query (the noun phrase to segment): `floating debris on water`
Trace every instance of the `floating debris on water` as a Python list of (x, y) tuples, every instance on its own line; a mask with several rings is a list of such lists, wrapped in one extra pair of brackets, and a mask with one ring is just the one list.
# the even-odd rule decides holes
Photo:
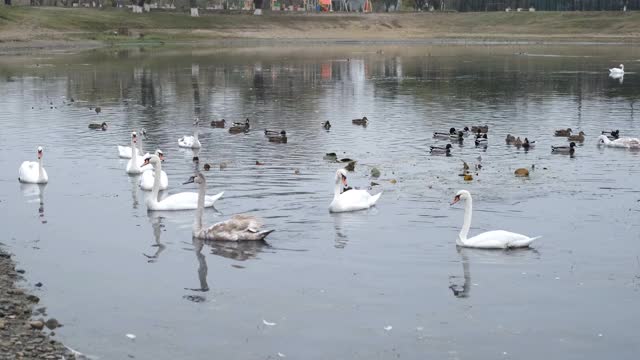
[(263, 319), (263, 324), (267, 326), (274, 326), (278, 324), (274, 322), (268, 322), (268, 321)]

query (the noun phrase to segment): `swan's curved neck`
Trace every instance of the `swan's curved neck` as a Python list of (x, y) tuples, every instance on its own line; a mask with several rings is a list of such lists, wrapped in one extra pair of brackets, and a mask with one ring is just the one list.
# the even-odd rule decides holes
[(158, 161), (153, 164), (154, 172), (154, 179), (152, 188), (151, 199), (152, 202), (157, 203), (158, 201), (159, 190), (160, 186), (161, 171), (161, 163), (162, 162)]
[(193, 233), (194, 235), (200, 232), (203, 226), (202, 224), (202, 220), (204, 208), (206, 189), (206, 182), (204, 181), (199, 184), (197, 206), (193, 227)]
[(457, 245), (462, 245), (466, 242), (471, 223), (472, 217), (472, 198), (469, 196), (465, 203), (464, 222), (457, 241)]
[(194, 129), (194, 142), (198, 140), (199, 140), (198, 137), (198, 127), (196, 124), (196, 127)]
[(338, 198), (338, 197), (341, 193), (341, 185), (340, 180), (336, 180), (334, 191), (334, 200)]
[(38, 160), (38, 178), (39, 180), (43, 180), (44, 176), (43, 171), (43, 163), (42, 156), (40, 156)]
[[(132, 138), (131, 144), (132, 160), (132, 164), (135, 165), (137, 160), (137, 150), (135, 146), (136, 144)], [(140, 150), (141, 152), (141, 147)]]

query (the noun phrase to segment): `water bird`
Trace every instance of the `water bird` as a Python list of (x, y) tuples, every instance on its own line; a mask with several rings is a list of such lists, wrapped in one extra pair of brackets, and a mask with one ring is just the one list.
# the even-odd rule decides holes
[(525, 137), (523, 144), (522, 142), (522, 147), (526, 150), (530, 149), (531, 148), (535, 147), (536, 143), (536, 141), (531, 141), (531, 142)]
[(44, 184), (48, 183), (48, 175), (46, 171), (43, 166), (43, 160), (42, 160), (44, 151), (42, 147), (38, 145), (37, 152), (37, 161), (24, 161), (19, 168), (19, 175), (18, 180), (23, 183)]
[(452, 146), (451, 144), (447, 144), (447, 145), (443, 147), (439, 146), (430, 146), (430, 153), (433, 154), (443, 154), (450, 155)]
[(554, 135), (556, 136), (565, 137), (570, 136), (572, 132), (572, 129), (570, 128), (565, 129), (555, 130), (555, 131)]
[(615, 68), (610, 68), (609, 71), (610, 75), (623, 75), (624, 73), (624, 65), (620, 63), (619, 68), (613, 67)]
[(476, 137), (475, 141), (475, 145), (478, 146), (487, 146), (488, 144), (488, 138), (486, 133), (484, 133), (484, 134), (478, 137)]
[[(119, 155), (120, 158), (129, 159), (133, 158), (132, 157), (132, 149), (136, 149), (134, 150), (136, 151), (138, 156), (142, 156), (142, 154), (141, 150), (135, 147), (127, 146), (122, 146), (118, 145), (117, 147)], [(131, 134), (131, 138), (138, 136), (134, 130)]]
[(529, 170), (525, 168), (519, 168), (515, 170), (514, 173), (516, 177), (528, 177), (529, 175)]
[(505, 140), (508, 145), (513, 143), (515, 140), (516, 139), (515, 136), (511, 135), (512, 134), (507, 134), (506, 138)]
[(245, 133), (249, 132), (250, 128), (250, 121), (247, 117), (245, 123), (240, 123), (236, 122), (232, 123), (232, 125), (229, 129), (229, 133), (235, 134), (240, 133)]
[[(145, 198), (145, 200), (148, 210), (190, 210), (197, 209), (198, 205), (198, 194), (193, 192), (183, 192), (171, 195), (159, 201), (158, 200), (158, 194), (160, 186), (160, 179), (162, 171), (160, 157), (153, 155), (144, 160), (143, 166), (149, 164), (153, 165), (154, 173), (154, 181), (151, 195)], [(213, 196), (204, 196), (204, 207), (212, 207), (217, 200), (225, 193), (221, 192)]]
[(575, 146), (576, 146), (575, 142), (571, 142), (568, 146), (551, 146), (552, 150), (552, 153), (563, 154), (568, 154), (573, 155), (575, 152)]
[(568, 141), (571, 141), (584, 142), (585, 138), (585, 133), (582, 131), (580, 131), (579, 134), (575, 135), (570, 135), (567, 137)]
[(269, 142), (280, 143), (287, 143), (287, 135), (285, 130), (283, 130), (278, 133), (277, 131), (275, 132), (267, 133), (267, 130), (265, 130), (265, 134), (267, 134), (268, 139)]
[(369, 121), (366, 116), (365, 116), (360, 119), (354, 119), (352, 120), (352, 124), (356, 125), (365, 126), (365, 127), (367, 126)]
[(178, 141), (178, 146), (184, 148), (197, 148), (195, 149), (201, 148), (201, 144), (198, 137), (198, 132), (199, 120), (196, 116), (194, 123), (193, 122), (194, 127), (194, 131), (193, 136), (185, 136), (181, 137)]
[(472, 197), (468, 190), (460, 190), (455, 196), (451, 206), (462, 200), (466, 200), (463, 226), (456, 241), (456, 245), (464, 247), (488, 249), (503, 249), (529, 247), (531, 243), (540, 237), (529, 237), (521, 234), (500, 230), (489, 231), (477, 235), (471, 238), (467, 238), (471, 223), (472, 215)]
[(192, 232), (193, 237), (206, 240), (221, 241), (263, 241), (273, 230), (259, 230), (262, 226), (262, 221), (256, 217), (244, 214), (236, 215), (227, 220), (215, 224), (209, 227), (204, 227), (202, 219), (205, 205), (206, 193), (206, 180), (203, 174), (199, 172), (195, 175), (190, 177), (184, 184), (195, 183), (198, 185), (197, 207)]
[[(141, 176), (139, 180), (139, 186), (142, 190), (147, 191), (152, 191), (155, 178), (155, 172), (151, 169), (147, 169), (143, 171)], [(160, 181), (159, 190), (166, 190), (168, 187), (168, 177), (165, 171), (161, 169), (161, 174)], [(154, 155), (158, 156), (161, 162), (165, 161), (163, 152), (158, 148), (154, 153)], [(145, 159), (151, 155), (148, 155), (144, 157)]]
[(600, 135), (598, 141), (598, 145), (604, 145), (609, 147), (628, 148), (632, 148), (636, 149), (640, 148), (640, 139), (636, 138), (622, 138), (611, 140), (605, 135)]
[(488, 133), (488, 125), (484, 125), (482, 126), (472, 126), (471, 131), (471, 132), (476, 133)]
[(620, 131), (618, 130), (613, 130), (609, 131), (602, 131), (601, 134), (606, 135), (611, 140), (613, 140), (618, 139), (620, 135)]
[(448, 139), (452, 137), (457, 137), (457, 133), (456, 129), (452, 127), (447, 134), (447, 132), (435, 132), (433, 133), (433, 137), (436, 138)]
[(88, 126), (89, 129), (101, 129), (102, 131), (106, 131), (108, 127), (108, 125), (106, 122), (102, 122), (102, 124), (96, 123), (90, 123)]
[(519, 138), (521, 137), (517, 137), (513, 143), (513, 145), (517, 147), (518, 148), (520, 148), (521, 147), (523, 143), (521, 139)]
[[(149, 168), (142, 169), (144, 158), (138, 153), (142, 153), (142, 147), (136, 149), (136, 151), (132, 151), (132, 155), (127, 164), (125, 169), (127, 174), (134, 175), (141, 174), (145, 170)], [(131, 147), (133, 150), (136, 146), (138, 139), (136, 132), (132, 132), (131, 139)]]
[(325, 121), (322, 125), (325, 130), (329, 130), (331, 127), (331, 123), (329, 121)]
[(225, 128), (226, 122), (226, 120), (224, 119), (222, 119), (218, 121), (215, 120), (211, 121), (211, 126), (217, 128)]
[(98, 114), (101, 112), (101, 107), (97, 107), (94, 109), (97, 115)]
[(347, 173), (345, 169), (337, 169), (336, 174), (334, 192), (334, 196), (328, 210), (333, 213), (338, 212), (347, 212), (367, 209), (375, 205), (382, 194), (382, 192), (375, 195), (371, 195), (366, 190), (352, 189), (343, 191), (344, 188), (348, 188), (347, 181)]
[(205, 163), (203, 167), (205, 171), (209, 171), (211, 167), (211, 165), (207, 163)]

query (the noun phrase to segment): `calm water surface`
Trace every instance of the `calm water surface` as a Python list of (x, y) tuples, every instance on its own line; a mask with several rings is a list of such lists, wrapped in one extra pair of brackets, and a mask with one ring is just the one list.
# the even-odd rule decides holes
[[(639, 136), (640, 49), (620, 46), (531, 46), (339, 47), (320, 46), (313, 48), (246, 49), (110, 50), (79, 54), (22, 58), (0, 57), (0, 169), (1, 242), (17, 255), (19, 267), (27, 269), (25, 286), (41, 297), (50, 314), (65, 324), (55, 335), (74, 349), (106, 359), (290, 358), (295, 359), (539, 359), (543, 357), (570, 359), (635, 358), (640, 350), (637, 332), (640, 292), (639, 152), (596, 147), (596, 135), (605, 129), (619, 129), (623, 135)], [(168, 157), (163, 165), (170, 178), (169, 193), (194, 190), (194, 185), (180, 185), (194, 172), (193, 151), (177, 148), (177, 138), (190, 133), (194, 116), (202, 118), (200, 160), (214, 166), (207, 174), (209, 194), (224, 190), (226, 195), (204, 214), (208, 224), (245, 211), (260, 215), (275, 232), (269, 238), (270, 246), (205, 244), (191, 240), (192, 211), (148, 213), (136, 178), (125, 174), (126, 161), (117, 158), (116, 144), (127, 145), (131, 129), (147, 128), (146, 151), (160, 147)], [(475, 209), (471, 233), (500, 228), (542, 237), (533, 249), (503, 252), (456, 249), (455, 240), (462, 223), (463, 207), (448, 204), (461, 187), (473, 192)], [(328, 213), (336, 164), (322, 159), (328, 151), (359, 161), (349, 183), (384, 193), (377, 207), (368, 211), (335, 215)], [(428, 146), (447, 142), (432, 139), (431, 132), (479, 124), (490, 125), (488, 148), (476, 148), (471, 141), (454, 145), (452, 157), (429, 156)], [(42, 187), (18, 184), (16, 171), (23, 160), (34, 160), (37, 145), (43, 145), (50, 183)], [(573, 158), (551, 154), (549, 146), (567, 144), (565, 139), (552, 137), (554, 128), (582, 129), (588, 136)], [(255, 131), (240, 136), (207, 126), (212, 119), (239, 121), (249, 117)], [(537, 140), (537, 147), (527, 152), (504, 144), (506, 133)], [(484, 167), (471, 183), (462, 181), (462, 159), (473, 165), (480, 154)], [(289, 144), (269, 144), (260, 129), (287, 129)], [(623, 82), (607, 78), (607, 69), (623, 62), (628, 72)], [(529, 179), (514, 178), (514, 169), (536, 165)], [(352, 126), (350, 119), (365, 115), (372, 121), (367, 128)], [(88, 122), (109, 122), (107, 132), (87, 130)], [(369, 177), (374, 165), (383, 172), (379, 180)], [(334, 125), (327, 133), (319, 124), (327, 119)], [(89, 109), (100, 105), (100, 115)]]

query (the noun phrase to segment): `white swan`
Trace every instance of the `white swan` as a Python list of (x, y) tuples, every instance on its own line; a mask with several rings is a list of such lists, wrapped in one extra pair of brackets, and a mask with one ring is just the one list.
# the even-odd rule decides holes
[(48, 176), (46, 171), (43, 166), (42, 160), (43, 154), (43, 149), (40, 145), (37, 149), (37, 162), (33, 161), (24, 161), (21, 165), (19, 169), (19, 182), (25, 183), (46, 184), (48, 181)]
[[(132, 157), (127, 163), (125, 170), (126, 170), (127, 174), (134, 175), (140, 174), (149, 168), (144, 169), (142, 168), (143, 164), (143, 157), (139, 156), (138, 151), (132, 151)], [(132, 149), (136, 148), (137, 136), (136, 132), (132, 132), (131, 137), (131, 147)], [(141, 149), (137, 148), (136, 150), (140, 150), (141, 153)]]
[(197, 117), (194, 123), (194, 135), (192, 136), (184, 136), (179, 139), (178, 142), (179, 147), (188, 148), (200, 148), (201, 144), (198, 138), (198, 132), (199, 120)]
[[(161, 168), (160, 158), (154, 154), (144, 160), (143, 165), (151, 164), (154, 169), (154, 181), (151, 194), (145, 200), (148, 210), (192, 210), (197, 208), (198, 194), (193, 192), (184, 192), (171, 195), (158, 202), (158, 194), (160, 186)], [(216, 201), (223, 195), (223, 191), (213, 196), (205, 196), (204, 203), (204, 207), (212, 207)]]
[(634, 138), (625, 137), (613, 140), (611, 140), (605, 135), (600, 135), (598, 139), (598, 145), (605, 145), (611, 147), (628, 148), (632, 148), (636, 149), (640, 148), (640, 139)]
[[(148, 191), (152, 191), (155, 176), (153, 169), (151, 165), (145, 165), (149, 167), (149, 169), (143, 171), (141, 176), (139, 180), (139, 187), (143, 190)], [(168, 187), (168, 178), (166, 172), (162, 169), (161, 173), (159, 190), (166, 190)], [(163, 152), (159, 149), (157, 149), (154, 154), (158, 156), (162, 162), (164, 158)], [(149, 154), (145, 158), (150, 156)]]
[(259, 219), (253, 216), (243, 214), (234, 216), (230, 219), (215, 224), (207, 228), (203, 227), (202, 220), (205, 203), (206, 191), (206, 179), (199, 171), (196, 175), (191, 177), (185, 184), (194, 182), (198, 184), (197, 210), (195, 216), (192, 233), (193, 237), (206, 240), (225, 241), (263, 241), (273, 230), (267, 230), (259, 231), (263, 224)]
[(460, 190), (456, 195), (451, 205), (456, 203), (461, 200), (466, 200), (463, 226), (456, 241), (457, 246), (476, 248), (493, 249), (500, 249), (524, 247), (528, 247), (533, 241), (540, 237), (535, 237), (531, 238), (521, 234), (500, 230), (490, 231), (482, 233), (471, 238), (467, 238), (470, 227), (472, 215), (472, 201), (471, 194), (465, 190)]
[(622, 64), (621, 63), (619, 68), (611, 68), (609, 69), (609, 73), (612, 75), (623, 75), (624, 73), (624, 65)]
[(376, 203), (382, 194), (382, 192), (372, 196), (365, 190), (348, 189), (342, 192), (343, 186), (347, 186), (346, 178), (347, 174), (346, 169), (340, 169), (336, 171), (336, 175), (334, 193), (334, 197), (329, 207), (329, 212), (344, 212), (368, 209)]
[[(131, 159), (132, 157), (132, 146), (123, 146), (117, 145), (119, 156), (121, 158), (127, 159)], [(136, 149), (137, 155), (140, 156), (142, 155), (141, 149), (137, 148)], [(131, 133), (131, 137), (133, 137), (135, 133), (135, 131)]]

